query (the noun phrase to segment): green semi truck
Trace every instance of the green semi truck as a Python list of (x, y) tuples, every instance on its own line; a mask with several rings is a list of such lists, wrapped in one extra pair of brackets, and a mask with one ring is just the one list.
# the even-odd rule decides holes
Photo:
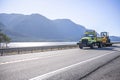
[(91, 49), (95, 47), (93, 46), (98, 46), (96, 47), (101, 48), (104, 46), (111, 46), (112, 44), (110, 41), (109, 36), (107, 32), (101, 32), (101, 36), (98, 36), (96, 31), (94, 30), (86, 30), (86, 33), (85, 31), (84, 36), (80, 39), (79, 43), (76, 44), (78, 44), (80, 49), (82, 49), (84, 47), (90, 47)]

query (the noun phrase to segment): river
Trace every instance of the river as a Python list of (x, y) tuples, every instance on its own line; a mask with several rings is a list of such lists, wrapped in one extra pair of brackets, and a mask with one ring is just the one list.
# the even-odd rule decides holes
[(31, 47), (44, 46), (49, 46), (62, 45), (72, 45), (78, 43), (76, 42), (12, 42), (8, 44), (9, 49), (10, 48), (21, 47)]

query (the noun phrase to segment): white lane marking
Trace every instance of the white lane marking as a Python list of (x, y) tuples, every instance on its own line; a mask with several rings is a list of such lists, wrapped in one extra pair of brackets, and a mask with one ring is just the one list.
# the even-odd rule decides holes
[(39, 59), (52, 57), (58, 56), (60, 55), (51, 55), (47, 56), (43, 56), (34, 58), (27, 59), (23, 59), (14, 61), (4, 62), (0, 63), (0, 65), (8, 64), (13, 63), (21, 62), (26, 61), (36, 60)]
[(89, 62), (93, 60), (97, 59), (106, 55), (108, 55), (112, 53), (114, 52), (112, 52), (110, 53), (109, 53), (102, 55), (92, 58), (88, 59), (89, 60), (82, 61), (78, 63), (65, 67), (54, 71), (50, 72), (47, 73), (33, 78), (29, 79), (30, 80), (40, 80), (44, 79), (49, 76), (51, 75), (51, 76), (58, 72), (61, 72), (67, 70), (65, 69), (69, 69), (73, 67), (74, 67), (83, 63)]
[(0, 63), (0, 65), (7, 64), (20, 62), (33, 60), (40, 59), (38, 58), (32, 58), (30, 59), (26, 59), (14, 61), (6, 62)]
[(47, 55), (46, 57), (46, 55), (34, 58), (27, 59), (23, 59), (14, 61), (2, 62), (0, 64), (1, 65), (14, 63), (26, 61), (35, 60), (45, 58), (53, 57), (61, 55), (64, 55), (62, 54), (54, 54), (52, 55)]

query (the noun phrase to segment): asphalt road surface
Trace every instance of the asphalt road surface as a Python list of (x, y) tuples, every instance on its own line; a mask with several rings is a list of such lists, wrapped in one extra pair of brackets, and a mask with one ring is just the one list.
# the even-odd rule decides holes
[(83, 80), (120, 80), (120, 57), (117, 58), (106, 65), (100, 68), (88, 76), (82, 79)]
[[(95, 59), (95, 58), (100, 56), (105, 55), (109, 57), (112, 54), (116, 52), (118, 53), (120, 50), (120, 46), (118, 43), (117, 45), (113, 45), (113, 47), (110, 47), (98, 49), (97, 48), (93, 49), (86, 48), (82, 50), (78, 49), (80, 48), (72, 49), (62, 50), (54, 51), (44, 52), (36, 53), (24, 54), (18, 55), (4, 56), (0, 56), (0, 80), (26, 80), (33, 79), (38, 76), (46, 74), (66, 67), (71, 66), (84, 61), (85, 62), (86, 60)], [(86, 66), (89, 67), (89, 65)]]

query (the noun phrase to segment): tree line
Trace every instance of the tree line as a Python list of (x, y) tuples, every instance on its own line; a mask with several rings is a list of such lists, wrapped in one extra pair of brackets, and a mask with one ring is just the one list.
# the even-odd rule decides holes
[(7, 48), (7, 44), (9, 43), (11, 39), (5, 34), (3, 33), (1, 29), (0, 30), (0, 48)]

